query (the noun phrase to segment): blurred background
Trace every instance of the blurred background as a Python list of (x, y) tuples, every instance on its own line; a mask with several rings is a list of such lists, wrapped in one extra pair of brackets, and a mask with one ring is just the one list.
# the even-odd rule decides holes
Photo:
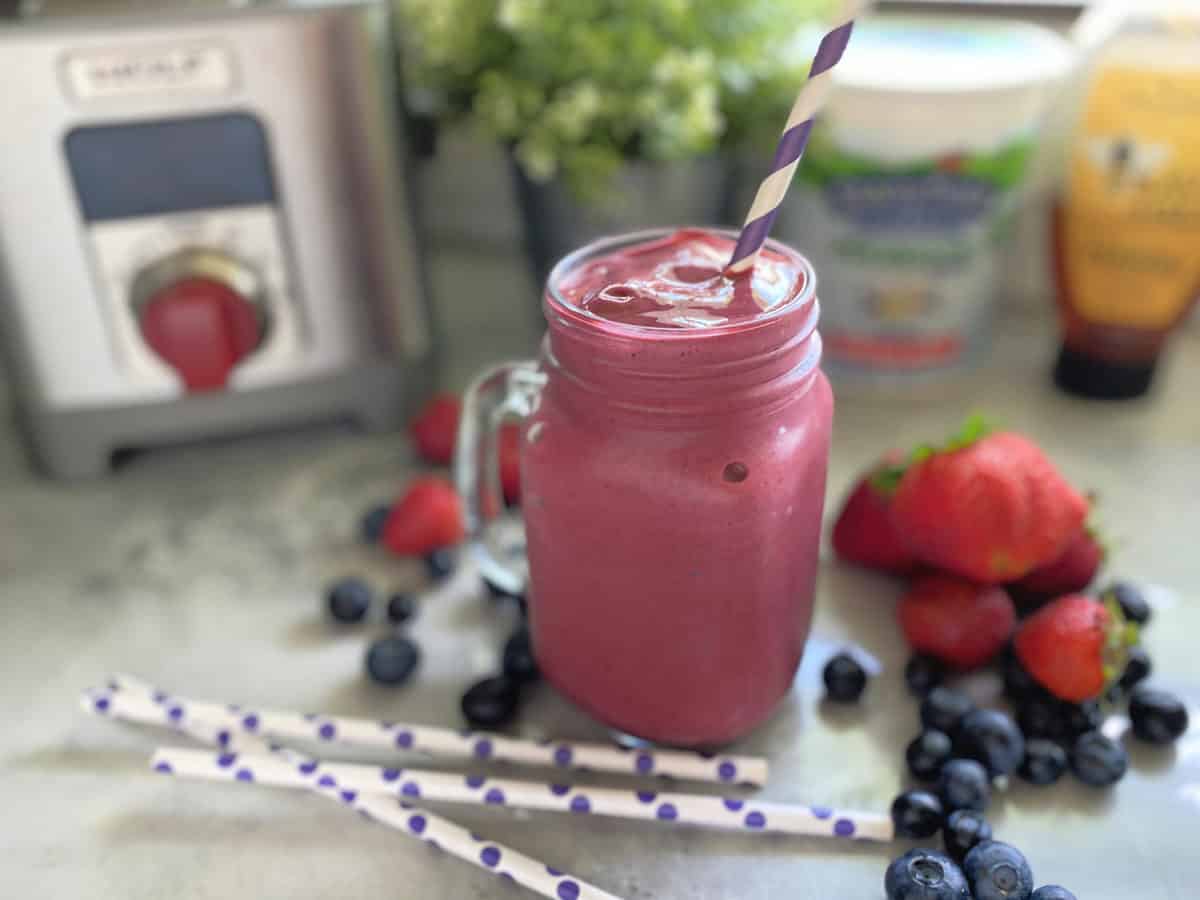
[[(487, 361), (533, 355), (541, 332), (539, 288), (553, 260), (594, 236), (658, 224), (740, 224), (814, 50), (829, 0), (592, 0), (564, 5), (535, 0), (397, 0), (393, 3), (56, 1), (3, 3), (0, 64), (11, 86), (2, 98), (7, 147), (0, 163), (0, 289), (10, 428), (25, 437), (43, 473), (66, 476), (103, 474), (123, 452), (330, 419), (391, 430), (433, 385), (459, 388)], [(999, 322), (1017, 319), (1053, 338), (1043, 363), (1063, 388), (1088, 396), (1139, 396), (1149, 391), (1161, 352), (1196, 294), (1196, 136), (1178, 115), (1197, 85), (1195, 4), (883, 2), (858, 30), (774, 235), (808, 253), (819, 271), (827, 365), (840, 395), (883, 391), (923, 397), (990, 358)]]

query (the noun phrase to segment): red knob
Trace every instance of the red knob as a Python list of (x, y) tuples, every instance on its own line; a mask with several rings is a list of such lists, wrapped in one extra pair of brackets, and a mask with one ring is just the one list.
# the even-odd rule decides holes
[(203, 277), (188, 277), (175, 282), (151, 295), (141, 309), (140, 328), (147, 343), (180, 374), (188, 390), (198, 392), (218, 390), (224, 387), (234, 366), (257, 347), (262, 337), (260, 323), (254, 307), (241, 295), (222, 282)]

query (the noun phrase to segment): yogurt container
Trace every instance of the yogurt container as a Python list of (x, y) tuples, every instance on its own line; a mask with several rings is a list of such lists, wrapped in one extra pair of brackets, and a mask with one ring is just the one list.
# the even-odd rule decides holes
[(1021, 22), (879, 15), (858, 25), (843, 60), (831, 72), (833, 89), (800, 166), (776, 230), (778, 237), (803, 249), (819, 272), (826, 360), (834, 375), (883, 378), (946, 373), (966, 364), (987, 342), (993, 302), (1001, 279), (999, 245), (1012, 223), (1037, 141), (1040, 121), (1072, 61), (1071, 45), (1050, 30)]

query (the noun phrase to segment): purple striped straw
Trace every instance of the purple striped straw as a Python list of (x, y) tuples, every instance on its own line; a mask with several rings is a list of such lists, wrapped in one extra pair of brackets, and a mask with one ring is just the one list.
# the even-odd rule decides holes
[(752, 269), (765, 242), (808, 142), (816, 116), (824, 105), (831, 85), (829, 72), (842, 57), (851, 35), (856, 16), (869, 4), (869, 0), (841, 0), (832, 21), (834, 25), (823, 37), (812, 62), (809, 75), (793, 106), (775, 153), (769, 174), (762, 181), (746, 219), (726, 271), (735, 274)]

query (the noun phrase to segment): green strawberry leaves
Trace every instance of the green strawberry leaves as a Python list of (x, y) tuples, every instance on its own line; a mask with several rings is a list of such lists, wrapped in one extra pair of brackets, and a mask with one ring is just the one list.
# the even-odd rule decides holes
[(923, 444), (915, 448), (903, 462), (884, 466), (871, 478), (870, 483), (877, 492), (886, 495), (894, 493), (908, 468), (921, 462), (939, 453), (949, 453), (968, 447), (999, 429), (985, 416), (980, 413), (970, 414), (957, 431), (943, 445)]
[(952, 436), (949, 441), (934, 452), (950, 452), (968, 447), (973, 444), (996, 431), (996, 426), (980, 413), (973, 413), (967, 417), (957, 433)]
[(1126, 620), (1119, 604), (1114, 597), (1105, 596), (1101, 600), (1111, 619), (1102, 653), (1103, 657), (1103, 670), (1106, 685), (1110, 684), (1122, 675), (1128, 659), (1128, 649), (1138, 644), (1140, 637), (1138, 624)]
[(875, 472), (870, 479), (870, 484), (875, 491), (889, 497), (898, 487), (900, 482), (908, 468), (909, 460), (897, 463), (885, 465)]

